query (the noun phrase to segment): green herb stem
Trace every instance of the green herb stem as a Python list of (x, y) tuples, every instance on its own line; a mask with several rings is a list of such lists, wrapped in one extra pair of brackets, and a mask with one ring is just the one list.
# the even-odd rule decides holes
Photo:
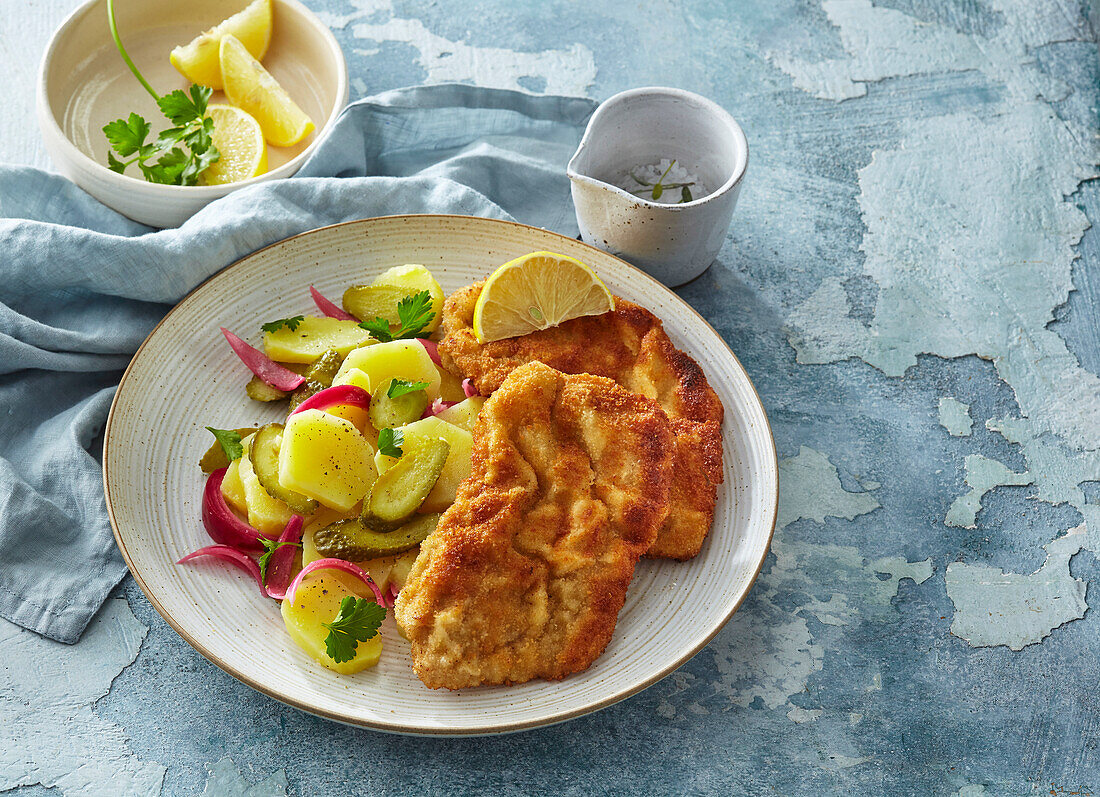
[(107, 0), (107, 8), (109, 25), (112, 36), (116, 46), (121, 56), (131, 71), (144, 88), (153, 98), (159, 102), (160, 97), (142, 75), (132, 60), (122, 43), (120, 35), (118, 31), (113, 8), (113, 0)]

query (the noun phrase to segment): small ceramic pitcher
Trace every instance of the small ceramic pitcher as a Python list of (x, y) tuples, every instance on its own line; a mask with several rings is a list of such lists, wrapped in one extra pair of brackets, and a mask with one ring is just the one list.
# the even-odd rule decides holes
[[(628, 90), (612, 96), (597, 108), (567, 169), (582, 240), (628, 260), (670, 287), (693, 280), (709, 266), (723, 245), (748, 162), (748, 145), (743, 131), (731, 115), (715, 103), (694, 93), (672, 88), (651, 87)], [(639, 168), (674, 160), (696, 180), (690, 200), (671, 205), (652, 200), (652, 189), (632, 177)], [(682, 200), (680, 187), (665, 195)], [(620, 185), (639, 189), (633, 194)]]

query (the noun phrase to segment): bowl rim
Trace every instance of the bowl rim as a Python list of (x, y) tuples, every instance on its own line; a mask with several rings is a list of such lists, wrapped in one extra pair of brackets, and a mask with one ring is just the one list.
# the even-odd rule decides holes
[[(736, 119), (722, 106), (706, 97), (690, 91), (673, 87), (647, 86), (625, 90), (615, 94), (600, 103), (589, 119), (579, 145), (567, 164), (566, 173), (570, 180), (604, 188), (629, 200), (638, 203), (640, 207), (678, 213), (705, 205), (722, 199), (741, 183), (747, 170), (749, 161), (749, 148), (746, 135)], [(687, 203), (666, 204), (647, 199), (630, 193), (621, 188), (578, 171), (575, 164), (588, 145), (594, 128), (600, 118), (622, 102), (644, 95), (661, 95), (680, 99), (696, 105), (719, 118), (729, 127), (736, 146), (742, 155), (730, 176), (724, 184), (706, 195)]]
[(334, 122), (346, 107), (349, 97), (349, 83), (347, 63), (343, 51), (331, 30), (306, 6), (298, 0), (272, 0), (272, 4), (282, 4), (293, 8), (320, 36), (331, 53), (335, 53), (337, 70), (336, 101), (321, 126), (316, 130), (313, 141), (293, 158), (275, 169), (247, 179), (221, 185), (203, 186), (178, 186), (155, 183), (113, 171), (78, 148), (58, 123), (47, 93), (48, 70), (62, 40), (71, 28), (104, 0), (87, 0), (71, 12), (53, 32), (40, 60), (36, 85), (36, 95), (40, 124), (46, 125), (68, 161), (84, 163), (84, 169), (90, 169), (92, 178), (118, 190), (132, 189), (136, 185), (146, 186), (146, 190), (163, 192), (165, 196), (191, 200), (211, 200), (219, 198), (234, 190), (296, 173), (332, 128)]

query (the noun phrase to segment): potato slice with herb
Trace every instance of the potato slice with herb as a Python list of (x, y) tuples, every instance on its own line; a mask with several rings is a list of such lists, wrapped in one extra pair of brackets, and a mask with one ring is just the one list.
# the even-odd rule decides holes
[(418, 334), (426, 338), (439, 326), (444, 298), (443, 290), (425, 266), (416, 264), (409, 264), (394, 267), (381, 274), (370, 285), (354, 285), (346, 290), (343, 297), (343, 308), (349, 313), (364, 321), (383, 318), (392, 325), (400, 324), (397, 306), (402, 299), (425, 291), (429, 293), (431, 318)]
[(284, 430), (279, 453), (278, 481), (286, 488), (302, 494), (338, 511), (347, 512), (366, 495), (377, 475), (373, 460), (373, 446), (350, 421), (320, 410), (311, 409), (289, 416)]
[(324, 570), (308, 576), (299, 587), (292, 606), (288, 600), (282, 600), (281, 612), (288, 634), (308, 655), (323, 666), (342, 674), (355, 673), (378, 663), (382, 649), (382, 636), (378, 632), (369, 640), (359, 641), (350, 660), (337, 663), (330, 655), (327, 641), (332, 633), (332, 625), (341, 612), (341, 605), (345, 598), (367, 598), (373, 601), (373, 593), (352, 577), (335, 570)]
[(293, 319), (281, 319), (282, 323), (275, 327), (276, 322), (265, 325), (264, 346), (266, 355), (275, 361), (290, 363), (315, 363), (330, 350), (336, 350), (341, 358), (355, 348), (369, 342), (371, 336), (355, 322), (327, 317), (306, 316)]
[[(443, 420), (438, 415), (418, 420), (401, 428), (406, 447), (415, 450), (423, 439), (441, 438), (449, 443), (449, 454), (437, 480), (421, 507), (423, 512), (442, 512), (454, 502), (458, 485), (469, 475), (472, 449), (472, 435), (468, 431)], [(401, 460), (389, 457), (380, 450), (375, 457), (375, 465), (379, 474), (383, 474)]]
[(430, 401), (440, 396), (440, 377), (439, 372), (422, 344), (415, 340), (401, 339), (355, 349), (346, 356), (332, 384), (343, 384), (352, 370), (358, 370), (364, 374), (370, 385), (369, 392), (373, 393), (375, 388), (382, 383), (395, 378), (413, 382), (427, 382), (426, 393)]

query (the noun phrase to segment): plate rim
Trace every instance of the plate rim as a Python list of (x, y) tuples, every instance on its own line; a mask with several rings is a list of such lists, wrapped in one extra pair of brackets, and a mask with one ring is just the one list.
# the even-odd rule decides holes
[[(758, 390), (740, 360), (721, 334), (688, 302), (644, 271), (617, 256), (579, 240), (551, 230), (510, 220), (460, 214), (393, 214), (344, 221), (299, 232), (247, 253), (204, 279), (184, 296), (159, 320), (134, 353), (120, 379), (111, 403), (103, 434), (102, 466), (105, 503), (115, 542), (133, 578), (156, 611), (180, 637), (208, 661), (235, 679), (270, 698), (309, 714), (347, 725), (401, 735), (448, 737), (468, 737), (498, 735), (551, 726), (599, 711), (635, 695), (662, 680), (700, 653), (729, 622), (750, 593), (765, 564), (774, 537), (778, 512), (778, 455), (770, 420)], [(670, 294), (714, 335), (732, 358), (743, 375), (763, 419), (769, 447), (765, 449), (774, 477), (768, 486), (775, 499), (768, 507), (767, 539), (755, 570), (729, 612), (696, 646), (639, 682), (587, 705), (548, 716), (473, 729), (414, 726), (348, 717), (277, 693), (252, 676), (221, 660), (204, 646), (202, 642), (183, 628), (160, 603), (139, 573), (121, 536), (112, 503), (109, 459), (107, 453), (119, 398), (135, 364), (146, 346), (165, 322), (205, 286), (260, 253), (298, 238), (345, 226), (381, 221), (400, 221), (410, 219), (432, 219), (506, 225), (560, 238), (616, 260), (631, 272)]]

